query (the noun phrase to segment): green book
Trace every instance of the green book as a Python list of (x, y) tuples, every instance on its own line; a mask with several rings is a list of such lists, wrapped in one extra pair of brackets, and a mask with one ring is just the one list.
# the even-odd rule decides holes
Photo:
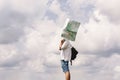
[(68, 20), (68, 21), (65, 27), (62, 32), (61, 36), (69, 40), (74, 41), (75, 41), (76, 36), (78, 29), (80, 25), (80, 22), (75, 21), (71, 20)]

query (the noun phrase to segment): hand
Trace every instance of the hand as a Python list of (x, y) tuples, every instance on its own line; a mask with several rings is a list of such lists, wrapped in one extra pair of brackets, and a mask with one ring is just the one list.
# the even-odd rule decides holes
[(61, 50), (61, 47), (59, 47), (59, 50)]
[(65, 42), (64, 38), (63, 40), (61, 40), (59, 47), (59, 49), (60, 51), (63, 44)]

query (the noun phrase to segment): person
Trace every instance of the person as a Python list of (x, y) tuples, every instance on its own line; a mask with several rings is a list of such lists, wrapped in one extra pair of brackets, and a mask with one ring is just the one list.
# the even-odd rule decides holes
[(61, 60), (61, 65), (62, 69), (65, 74), (65, 78), (66, 80), (70, 80), (70, 76), (71, 78), (70, 73), (69, 66), (69, 62), (71, 58), (71, 47), (72, 47), (69, 41), (68, 40), (63, 38), (60, 42), (59, 48), (60, 52)]

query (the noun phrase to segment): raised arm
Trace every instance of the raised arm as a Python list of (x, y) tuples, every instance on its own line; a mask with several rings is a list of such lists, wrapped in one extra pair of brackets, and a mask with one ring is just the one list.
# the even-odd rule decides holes
[(60, 41), (59, 50), (61, 50), (61, 48), (64, 42), (64, 40), (62, 40)]
[(63, 50), (67, 48), (69, 44), (68, 43), (66, 40), (62, 45), (61, 50)]

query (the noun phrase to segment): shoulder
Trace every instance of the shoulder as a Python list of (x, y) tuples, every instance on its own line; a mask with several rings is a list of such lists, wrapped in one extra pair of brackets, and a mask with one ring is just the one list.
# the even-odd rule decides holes
[(65, 43), (67, 44), (71, 44), (69, 40), (66, 40)]

